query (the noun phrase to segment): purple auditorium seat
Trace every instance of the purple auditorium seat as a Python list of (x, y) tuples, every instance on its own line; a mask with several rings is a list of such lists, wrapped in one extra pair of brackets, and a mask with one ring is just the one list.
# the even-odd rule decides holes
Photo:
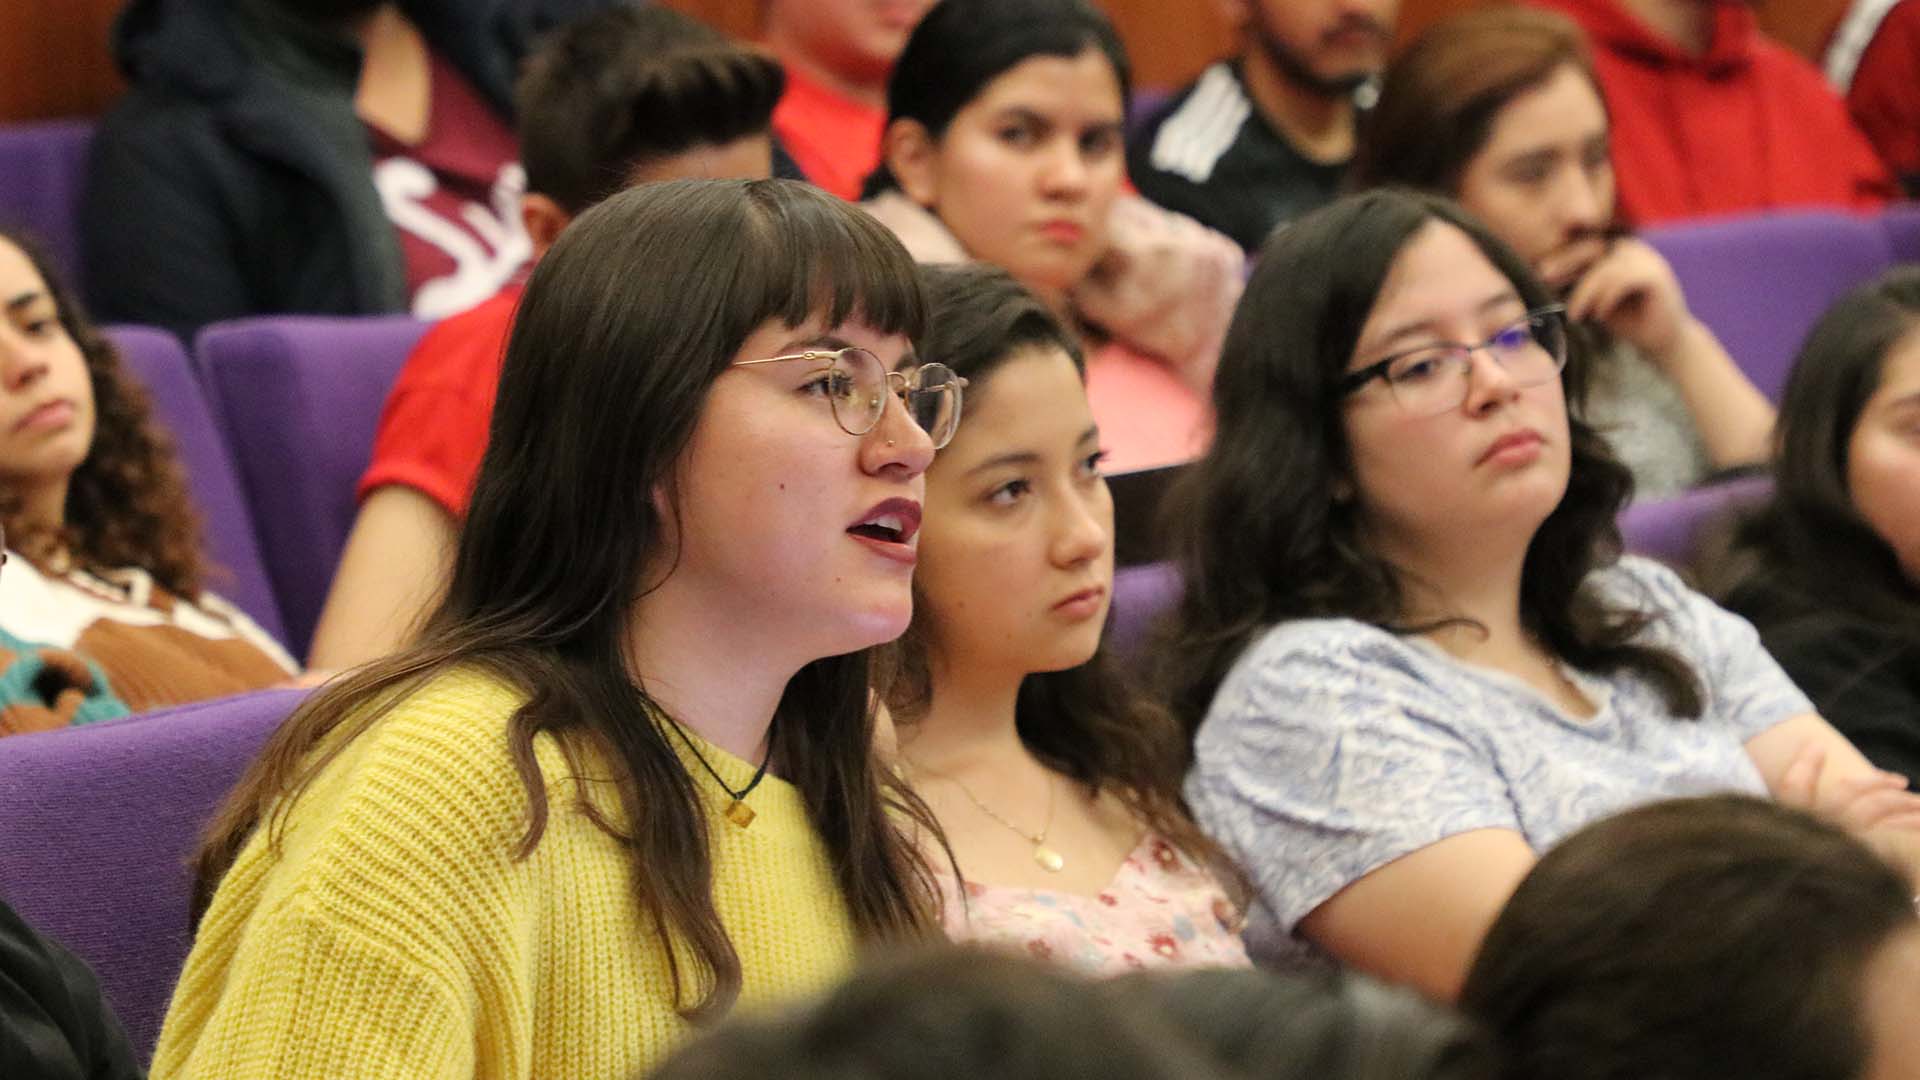
[(1180, 595), (1181, 583), (1179, 570), (1173, 562), (1156, 562), (1123, 567), (1115, 571), (1105, 642), (1114, 655), (1123, 659), (1136, 658), (1149, 639), (1155, 622), (1173, 607)]
[(262, 560), (252, 518), (243, 497), (235, 466), (182, 345), (171, 333), (150, 327), (122, 326), (107, 329), (128, 370), (146, 388), (157, 418), (171, 433), (201, 520), (204, 553), (213, 565), (206, 576), (206, 586), (236, 604), (272, 635), (284, 642), (285, 636), (273, 591)]
[(1794, 211), (1664, 226), (1644, 231), (1644, 238), (1670, 260), (1695, 314), (1717, 334), (1734, 358), (1762, 392), (1777, 403), (1794, 356), (1816, 319), (1845, 291), (1880, 274), (1893, 263), (1887, 232), (1878, 220), (1837, 211)]
[(78, 229), (78, 206), (93, 126), (88, 121), (56, 121), (0, 126), (0, 226), (21, 231), (45, 251), (64, 280), (76, 287), (83, 280)]
[(1896, 263), (1920, 262), (1920, 204), (1904, 202), (1893, 204), (1882, 213), (1880, 220), (1889, 241), (1892, 257)]
[(1736, 508), (1759, 501), (1771, 493), (1771, 477), (1750, 476), (1691, 490), (1672, 498), (1634, 503), (1620, 515), (1619, 524), (1627, 551), (1682, 567), (1694, 562), (1706, 530)]
[(367, 463), (385, 395), (427, 324), (404, 315), (367, 318), (285, 317), (246, 319), (208, 326), (196, 338), (195, 351), (208, 392), (237, 464), (291, 651), (304, 655), (356, 511), (355, 486)]
[(269, 735), (303, 696), (302, 691), (267, 691), (169, 709), (96, 725), (0, 739), (0, 897), (38, 930), (68, 947), (95, 968), (105, 995), (143, 1059), (151, 1054), (172, 990), (190, 945), (188, 862), (210, 817)]

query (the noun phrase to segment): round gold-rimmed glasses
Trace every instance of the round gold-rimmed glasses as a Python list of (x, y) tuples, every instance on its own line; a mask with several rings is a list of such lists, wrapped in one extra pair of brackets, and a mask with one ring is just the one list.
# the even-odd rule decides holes
[(733, 362), (734, 367), (793, 361), (805, 361), (821, 364), (808, 386), (819, 386), (829, 403), (834, 420), (846, 433), (858, 437), (869, 433), (882, 421), (889, 392), (900, 395), (912, 420), (928, 435), (936, 450), (948, 444), (957, 429), (961, 413), (963, 389), (967, 382), (945, 365), (935, 362), (921, 364), (909, 372), (888, 371), (876, 355), (856, 346), (834, 350), (813, 350), (768, 358)]

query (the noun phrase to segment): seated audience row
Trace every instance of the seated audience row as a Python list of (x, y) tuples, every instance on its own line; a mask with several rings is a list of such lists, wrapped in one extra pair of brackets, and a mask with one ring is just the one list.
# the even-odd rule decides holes
[[(106, 317), (190, 331), (217, 319), (265, 313), (367, 313), (403, 310), (438, 318), (479, 302), (519, 275), (534, 246), (519, 220), (512, 78), (542, 33), (615, 0), (495, 0), (451, 6), (418, 0), (136, 0), (116, 30), (113, 53), (132, 87), (99, 127), (82, 217), (92, 298)], [(1600, 81), (1616, 124), (1624, 217), (1633, 222), (1799, 205), (1879, 205), (1894, 190), (1886, 170), (1812, 66), (1760, 34), (1749, 6), (1727, 0), (1534, 0), (1574, 17), (1596, 44)], [(1144, 124), (1131, 169), (1147, 198), (1225, 232), (1250, 252), (1278, 225), (1331, 198), (1355, 149), (1356, 120), (1382, 67), (1399, 0), (1224, 0), (1219, 9), (1241, 42), (1236, 55), (1211, 67)], [(777, 174), (802, 176), (849, 200), (883, 158), (883, 133), (893, 119), (886, 84), (930, 0), (770, 0), (761, 7), (761, 34), (788, 77), (773, 126), (793, 156), (777, 151)], [(1904, 42), (1905, 11), (1896, 8), (1864, 67), (1853, 107), (1903, 172), (1886, 78), (1875, 74)]]

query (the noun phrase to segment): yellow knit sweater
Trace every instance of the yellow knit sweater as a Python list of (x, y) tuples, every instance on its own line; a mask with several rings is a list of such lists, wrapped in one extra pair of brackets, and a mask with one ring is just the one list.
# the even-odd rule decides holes
[[(514, 1078), (627, 1080), (659, 1060), (690, 1031), (673, 1010), (665, 956), (629, 890), (629, 856), (574, 807), (578, 790), (559, 747), (544, 735), (535, 747), (551, 795), (548, 826), (536, 850), (522, 861), (512, 857), (527, 822), (527, 800), (506, 748), (506, 721), (523, 698), (481, 674), (458, 672), (436, 679), (351, 743), (295, 804), (277, 855), (257, 831), (224, 879), (201, 926), (166, 1019), (151, 1073), (154, 1078)], [(847, 970), (855, 947), (852, 922), (796, 788), (769, 775), (748, 800), (758, 817), (744, 830), (720, 816), (729, 798), (694, 764), (695, 788), (710, 793), (714, 901), (744, 964), (743, 1006), (821, 989)], [(754, 767), (704, 743), (700, 752), (737, 791)]]

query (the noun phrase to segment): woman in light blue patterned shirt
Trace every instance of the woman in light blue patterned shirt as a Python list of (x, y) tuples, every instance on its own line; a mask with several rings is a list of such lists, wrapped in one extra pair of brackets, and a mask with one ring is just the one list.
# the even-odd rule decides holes
[(1250, 872), (1257, 890), (1246, 937), (1255, 960), (1282, 966), (1340, 961), (1451, 998), (1489, 923), (1543, 849), (1587, 822), (1654, 798), (1722, 791), (1765, 793), (1827, 814), (1901, 852), (1920, 849), (1920, 798), (1871, 765), (1825, 722), (1761, 648), (1752, 629), (1647, 561), (1621, 558), (1613, 516), (1631, 493), (1631, 479), (1593, 428), (1567, 415), (1586, 363), (1569, 355), (1563, 314), (1521, 260), (1454, 204), (1430, 197), (1386, 190), (1349, 198), (1299, 220), (1268, 246), (1229, 335), (1216, 387), (1217, 440), (1190, 480), (1181, 552), (1189, 585), (1162, 656), (1175, 708), (1198, 727), (1187, 794), (1197, 817)]

